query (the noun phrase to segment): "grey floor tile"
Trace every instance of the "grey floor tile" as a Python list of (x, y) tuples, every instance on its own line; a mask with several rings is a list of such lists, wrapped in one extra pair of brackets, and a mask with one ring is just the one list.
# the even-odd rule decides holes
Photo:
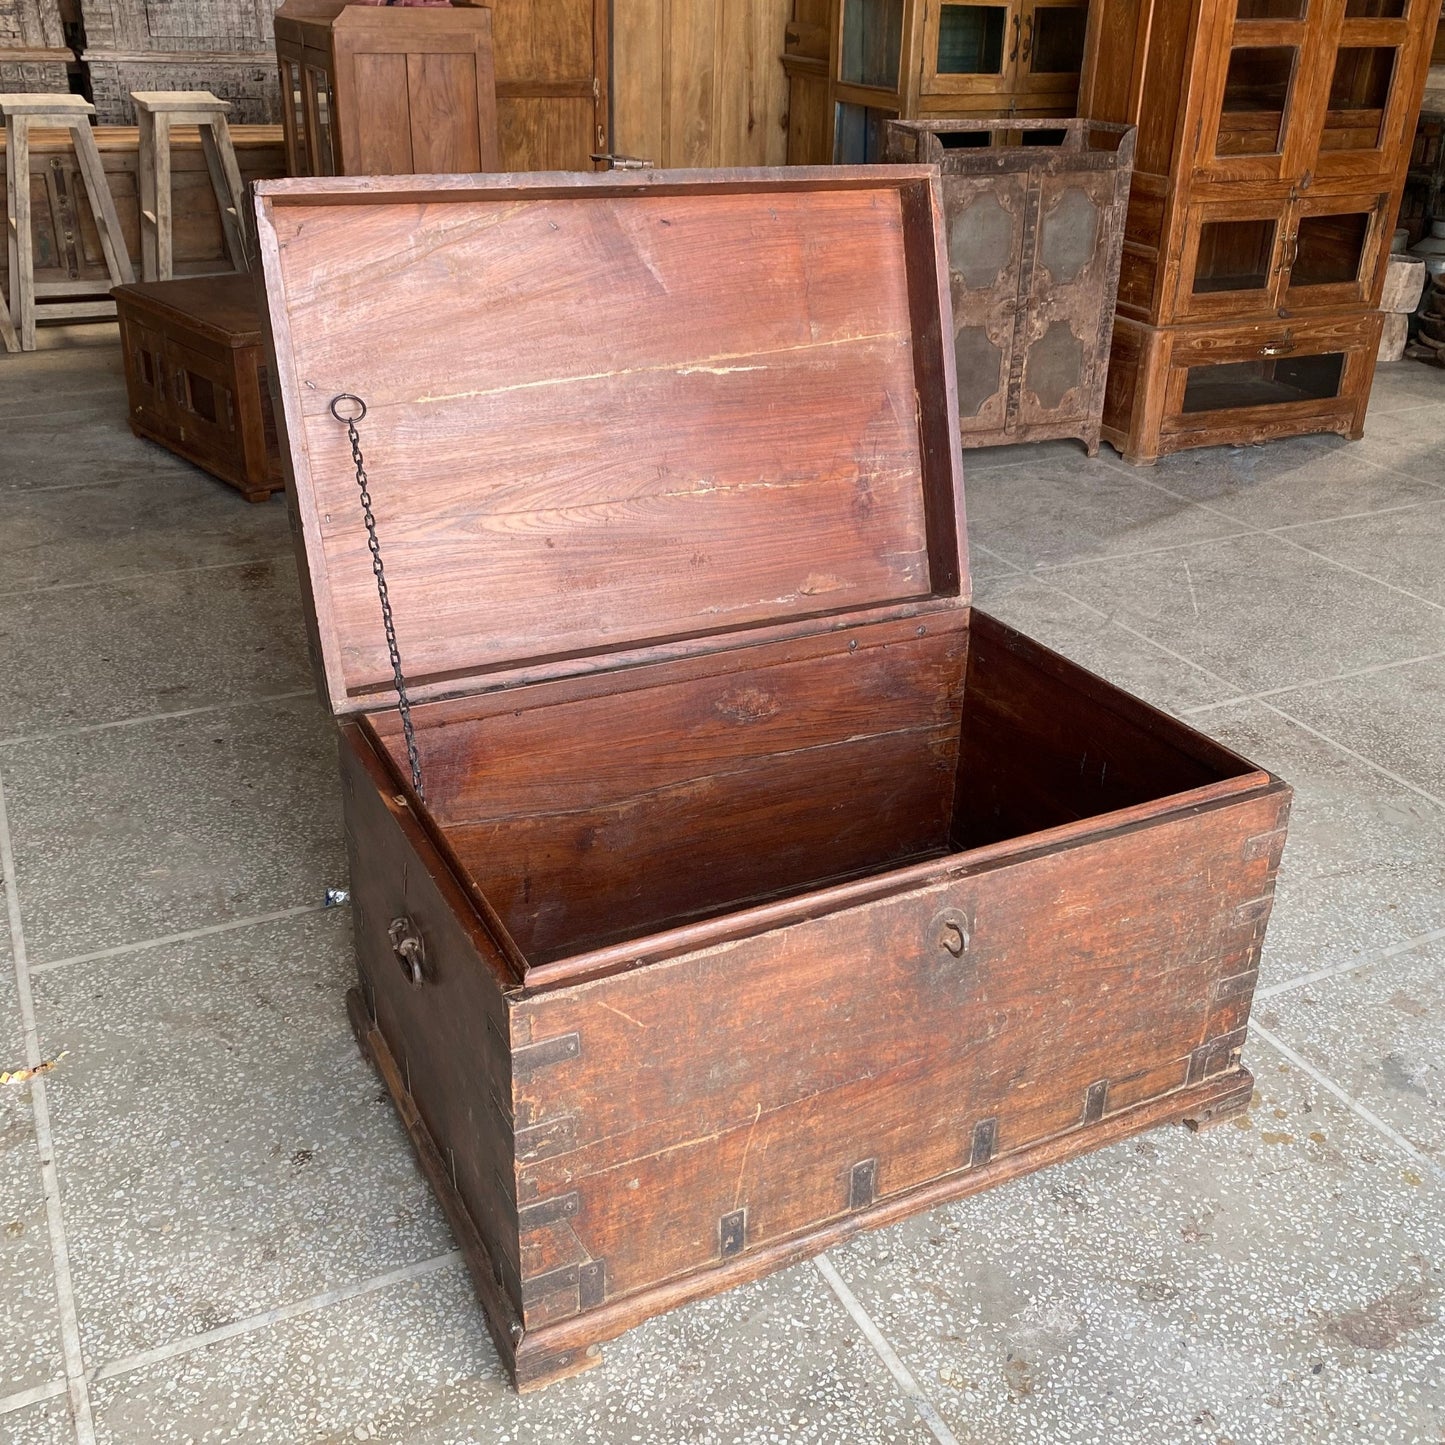
[(966, 486), (966, 506), (971, 536), (1002, 557), (1023, 567), (1045, 566), (1137, 552), (1240, 532), (1240, 526), (1135, 480), (1115, 464), (1079, 456), (1063, 466), (1054, 461), (987, 470)]
[(1445, 1165), (1445, 946), (1437, 943), (1349, 973), (1317, 981), (1261, 1002), (1258, 1012), (1259, 1021), (1430, 1157)]
[(320, 900), (325, 888), (346, 878), (333, 726), (310, 696), (0, 748), (16, 860), (19, 893), (31, 965)]
[(1289, 529), (1288, 538), (1341, 563), (1438, 604), (1445, 605), (1445, 496), (1438, 501), (1414, 506), (1406, 513), (1386, 513)]
[(1436, 484), (1445, 484), (1445, 455), (1441, 452), (1445, 439), (1445, 408), (1423, 404), (1419, 407), (1367, 417), (1364, 438), (1349, 445), (1359, 457), (1403, 474)]
[[(355, 978), (349, 910), (343, 908), (39, 974), (34, 981), (42, 1049), (69, 1054), (52, 1083), (54, 1146), (61, 1177), (72, 1277), (87, 1365), (96, 1366), (436, 1256), (453, 1244), (387, 1096), (357, 1051), (343, 1000)], [(137, 1069), (136, 1040), (145, 1040), (145, 1066)]]
[(1367, 433), (1376, 419), (1390, 413), (1432, 404), (1438, 406), (1445, 405), (1445, 370), (1411, 360), (1377, 364), (1367, 414)]
[(0, 596), (0, 671), (8, 681), (0, 697), (0, 739), (256, 698), (306, 688), (311, 682), (294, 558), (276, 555), (230, 567), (152, 575), (76, 588)]
[(0, 1416), (0, 1445), (72, 1445), (75, 1435), (71, 1422), (67, 1396), (63, 1394), (40, 1403), (26, 1406)]
[(1445, 1425), (1445, 1325), (1438, 1308), (1445, 1284), (1439, 1244), (1445, 1224), (1445, 1192), (1422, 1181), (1378, 1134), (1262, 1045), (1249, 1053), (1260, 1083), (1251, 1114), (1199, 1137), (1168, 1128), (1062, 1165), (858, 1241), (832, 1255), (838, 1268), (962, 1440), (978, 1445), (1158, 1445), (1162, 1441), (1244, 1445), (1400, 1445), (1437, 1439)]
[(102, 1380), (93, 1387), (101, 1445), (240, 1439), (296, 1445), (369, 1439), (436, 1445), (672, 1445), (685, 1441), (703, 1445), (888, 1445), (932, 1441), (811, 1267), (804, 1266), (649, 1322), (604, 1348), (603, 1362), (591, 1371), (520, 1399), (506, 1388), (463, 1272), (455, 1267), (162, 1365)]
[(1163, 553), (1060, 569), (1049, 576), (1057, 586), (1237, 685), (1241, 691), (1260, 691), (1445, 650), (1445, 614), (1266, 535), (1250, 535), (1190, 546)]
[(973, 600), (978, 607), (1156, 706), (1176, 711), (1221, 700), (1236, 690), (1123, 629), (1098, 612), (1075, 601), (1049, 585), (1046, 578), (1014, 573), (980, 579)]
[(81, 488), (0, 492), (0, 533), (6, 537), (5, 566), (0, 593), (81, 582), (91, 583), (152, 572), (204, 567), (292, 555), (286, 509), (278, 498), (273, 505), (248, 503), (233, 489), (201, 472), (167, 472)]
[(1316, 729), (1430, 792), (1436, 799), (1445, 799), (1445, 659), (1434, 659), (1320, 686), (1298, 689), (1276, 699), (1277, 705)]
[(45, 412), (0, 419), (5, 444), (0, 447), (0, 492), (18, 489), (80, 486), (163, 473), (195, 476), (198, 469), (153, 442), (133, 436), (127, 425), (123, 400), (102, 409), (77, 397), (70, 397)]
[[(63, 1372), (56, 1293), (31, 1096), (31, 1084), (12, 1082), (0, 1085), (0, 1399), (44, 1384)], [(15, 980), (2, 908), (0, 903), (0, 1074), (27, 1065)], [(5, 1439), (6, 1417), (0, 1416), (0, 1442)]]
[(1445, 925), (1445, 873), (1442, 869), (1445, 811), (1255, 702), (1206, 711), (1189, 721), (1239, 753), (1283, 777), (1295, 790), (1286, 846), (1261, 962), (1261, 985), (1272, 985), (1323, 968), (1350, 964)]
[(1312, 437), (1264, 446), (1203, 448), (1162, 458), (1146, 475), (1155, 484), (1223, 513), (1243, 525), (1266, 528), (1375, 511), (1443, 498), (1441, 488), (1419, 479), (1402, 476), (1365, 461), (1355, 447), (1341, 439)]

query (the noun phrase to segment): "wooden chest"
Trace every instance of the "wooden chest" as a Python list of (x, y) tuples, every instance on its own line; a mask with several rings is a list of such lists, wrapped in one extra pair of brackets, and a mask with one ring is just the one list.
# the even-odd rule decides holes
[[(459, 1236), (502, 1358), (521, 1388), (590, 1366), (604, 1341), (650, 1315), (783, 1266), (858, 1232), (1166, 1121), (1207, 1121), (1246, 1106), (1252, 1081), (1239, 1059), (1291, 796), (1280, 780), (970, 607), (947, 266), (937, 173), (905, 167), (285, 181), (258, 186), (259, 228), (304, 583), (325, 696), (338, 718), (360, 981), (352, 1014)], [(344, 392), (366, 403), (356, 431), (415, 732), (418, 772), (412, 773), (347, 429), (330, 410)]]
[(120, 325), (131, 430), (170, 449), (241, 491), (248, 501), (261, 502), (283, 486), (273, 409), (262, 351), (262, 326), (256, 279), (245, 272), (129, 284), (113, 290)]

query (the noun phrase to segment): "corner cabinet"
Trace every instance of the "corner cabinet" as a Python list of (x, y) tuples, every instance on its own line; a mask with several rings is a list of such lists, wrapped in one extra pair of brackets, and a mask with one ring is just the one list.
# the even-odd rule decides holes
[(796, 0), (794, 18), (786, 30), (783, 63), (790, 85), (789, 163), (868, 163), (882, 158), (885, 122), (894, 119), (1073, 116), (1087, 28), (1088, 6), (1080, 0), (1010, 0), (1001, 4), (938, 4), (936, 0)]
[(1440, 0), (1198, 0), (1190, 7), (1159, 0), (1094, 0), (1080, 94), (1081, 115), (1138, 125), (1139, 139), (1122, 262), (1104, 435), (1131, 460), (1145, 462), (1180, 448), (1321, 431), (1359, 437), (1373, 373), (1378, 303)]

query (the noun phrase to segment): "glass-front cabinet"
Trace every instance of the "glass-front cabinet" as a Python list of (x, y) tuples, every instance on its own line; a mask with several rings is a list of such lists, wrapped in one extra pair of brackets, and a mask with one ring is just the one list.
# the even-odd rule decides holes
[(1366, 178), (1393, 170), (1392, 139), (1400, 128), (1404, 110), (1414, 104), (1412, 77), (1404, 72), (1413, 10), (1425, 11), (1429, 0), (1234, 0), (1228, 42), (1213, 69), (1200, 124), (1200, 174), (1218, 179), (1280, 179), (1308, 172), (1311, 179)]

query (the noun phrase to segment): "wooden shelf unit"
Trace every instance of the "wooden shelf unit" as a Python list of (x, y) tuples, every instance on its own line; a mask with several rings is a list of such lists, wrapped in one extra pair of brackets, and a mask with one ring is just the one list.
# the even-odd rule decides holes
[(1091, 119), (1134, 123), (1139, 135), (1122, 262), (1104, 436), (1130, 460), (1146, 463), (1179, 448), (1320, 431), (1360, 436), (1380, 327), (1370, 318), (1379, 296), (1441, 0), (1196, 0), (1188, 7), (1155, 0), (1094, 0), (1080, 93), (1080, 113)]

